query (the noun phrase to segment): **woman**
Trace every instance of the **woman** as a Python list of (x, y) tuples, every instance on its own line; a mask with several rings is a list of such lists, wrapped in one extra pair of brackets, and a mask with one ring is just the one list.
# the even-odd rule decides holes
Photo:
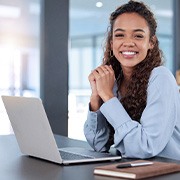
[(107, 38), (104, 55), (103, 64), (91, 72), (89, 76), (89, 81), (91, 86), (92, 92), (91, 96), (88, 116), (84, 126), (84, 133), (88, 142), (95, 151), (108, 151), (110, 147), (113, 143), (115, 148), (120, 151), (123, 157), (136, 158), (149, 158), (155, 156), (159, 156), (176, 159), (180, 159), (180, 101), (178, 88), (174, 77), (169, 70), (162, 66), (162, 54), (159, 48), (158, 41), (156, 34), (156, 29), (157, 25), (153, 13), (149, 10), (147, 6), (139, 2), (130, 0), (127, 4), (122, 5), (113, 12), (110, 17), (110, 26)]

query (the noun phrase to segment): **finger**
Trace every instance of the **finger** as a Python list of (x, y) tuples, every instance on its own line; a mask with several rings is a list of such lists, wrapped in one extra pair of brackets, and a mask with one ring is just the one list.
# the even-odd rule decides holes
[(113, 73), (114, 73), (114, 71), (111, 66), (106, 65), (105, 68), (106, 68), (108, 72)]
[(94, 81), (95, 79), (95, 75), (94, 77), (93, 70), (89, 75), (88, 77), (89, 81)]
[(102, 70), (104, 74), (108, 74), (109, 72), (107, 68), (105, 67), (107, 66), (100, 66), (100, 67)]
[(109, 71), (108, 70), (106, 66), (108, 65), (104, 65), (103, 67), (102, 65), (102, 69), (105, 71)]
[(104, 66), (98, 66), (100, 67), (96, 68), (96, 70), (100, 75), (104, 75), (105, 73), (103, 67)]
[(103, 75), (102, 74), (101, 75), (97, 69), (95, 69), (92, 73), (95, 79), (99, 78)]

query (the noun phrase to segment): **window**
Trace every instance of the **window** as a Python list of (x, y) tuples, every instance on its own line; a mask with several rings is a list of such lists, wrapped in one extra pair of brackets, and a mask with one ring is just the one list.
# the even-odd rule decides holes
[[(102, 1), (103, 3), (102, 7), (96, 7), (96, 1), (91, 1), (77, 0), (79, 1), (70, 0), (70, 43), (71, 45), (69, 51), (70, 56), (69, 57), (69, 120), (68, 135), (69, 137), (83, 140), (85, 138), (83, 134), (83, 126), (86, 119), (88, 107), (89, 99), (91, 92), (88, 80), (88, 76), (92, 69), (93, 69), (102, 63), (102, 53), (103, 43), (108, 23), (110, 13), (115, 10), (115, 8), (128, 1), (118, 1), (114, 0), (110, 1)], [(159, 1), (153, 0), (145, 0), (144, 2), (150, 6), (154, 13), (156, 17), (158, 24), (157, 34), (160, 41), (160, 48), (163, 50), (165, 59), (165, 65), (172, 71), (174, 66), (172, 56), (173, 58), (172, 49), (172, 25), (173, 19), (172, 1), (170, 0)]]
[[(40, 16), (40, 0), (17, 0), (13, 1), (7, 0), (0, 0), (0, 27), (1, 25), (0, 34), (0, 74), (0, 95), (8, 95), (35, 96), (39, 96), (39, 70), (40, 54), (39, 50)], [(12, 132), (12, 130), (3, 104), (0, 98), (0, 134), (8, 134)]]

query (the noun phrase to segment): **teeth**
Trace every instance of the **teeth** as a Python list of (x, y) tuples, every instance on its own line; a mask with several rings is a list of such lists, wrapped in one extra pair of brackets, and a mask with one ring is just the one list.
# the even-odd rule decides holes
[(137, 53), (135, 52), (126, 51), (121, 53), (124, 55), (133, 55)]

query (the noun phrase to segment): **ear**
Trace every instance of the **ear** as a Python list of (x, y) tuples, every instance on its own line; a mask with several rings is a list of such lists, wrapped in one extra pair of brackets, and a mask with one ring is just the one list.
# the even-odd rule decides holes
[(110, 40), (111, 50), (113, 49), (113, 42), (114, 41)]
[(154, 35), (150, 40), (149, 45), (149, 49), (153, 49), (155, 44), (157, 40), (156, 36)]

